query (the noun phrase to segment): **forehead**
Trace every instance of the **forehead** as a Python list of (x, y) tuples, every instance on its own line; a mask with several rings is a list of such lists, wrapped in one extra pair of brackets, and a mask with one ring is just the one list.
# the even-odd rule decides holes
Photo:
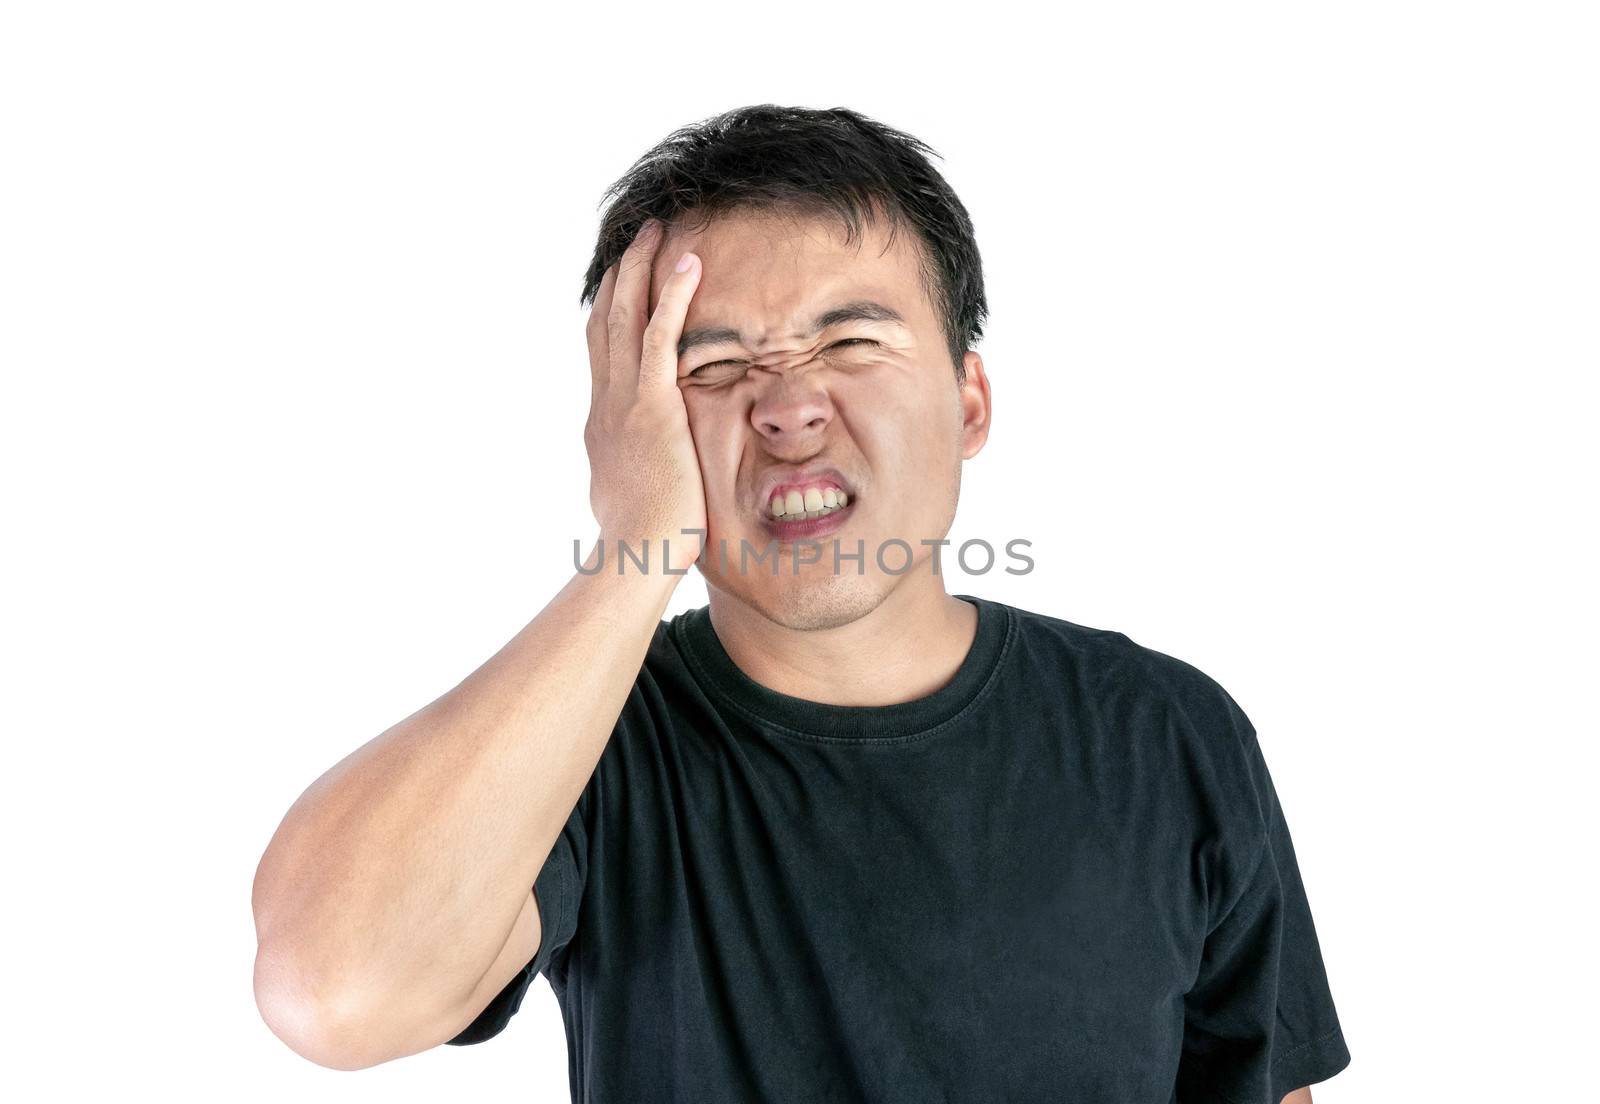
[(845, 243), (845, 226), (834, 220), (799, 216), (741, 212), (718, 216), (702, 229), (675, 228), (658, 251), (652, 267), (649, 302), (653, 314), (663, 287), (681, 253), (690, 249), (701, 258), (702, 276), (688, 310), (685, 327), (724, 326), (737, 330), (754, 342), (803, 336), (818, 311), (849, 300), (872, 300), (896, 309), (914, 329), (935, 325), (922, 281), (920, 248), (915, 235), (900, 226), (891, 245), (887, 222), (864, 223), (854, 243)]

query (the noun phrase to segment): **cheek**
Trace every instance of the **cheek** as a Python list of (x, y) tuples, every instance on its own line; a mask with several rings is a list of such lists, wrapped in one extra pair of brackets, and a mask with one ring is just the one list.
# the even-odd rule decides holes
[(836, 395), (836, 405), (852, 435), (880, 464), (925, 473), (938, 457), (954, 448), (961, 417), (958, 404), (924, 386), (916, 386), (904, 375), (869, 387), (841, 388)]
[(736, 496), (736, 480), (739, 469), (740, 453), (745, 436), (740, 431), (740, 417), (726, 404), (719, 403), (708, 397), (695, 395), (687, 388), (684, 393), (686, 411), (705, 486), (708, 503), (731, 502)]
[(691, 432), (696, 438), (697, 444), (709, 444), (729, 435), (729, 426), (737, 420), (726, 403), (721, 403), (703, 387), (680, 388)]
[(958, 495), (961, 469), (961, 411), (959, 399), (943, 392), (905, 387), (897, 392), (878, 392), (859, 404), (841, 405), (857, 445), (873, 471), (877, 485), (894, 489), (892, 510), (910, 525), (934, 525), (948, 520), (952, 504)]

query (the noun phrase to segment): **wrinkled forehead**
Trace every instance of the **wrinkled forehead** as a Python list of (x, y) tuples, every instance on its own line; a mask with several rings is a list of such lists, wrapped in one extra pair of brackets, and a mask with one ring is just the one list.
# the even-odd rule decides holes
[(701, 258), (702, 276), (688, 311), (684, 328), (712, 326), (733, 328), (754, 342), (804, 337), (818, 311), (844, 301), (873, 300), (893, 307), (914, 327), (931, 322), (931, 309), (922, 285), (921, 256), (915, 237), (901, 226), (891, 242), (888, 222), (863, 223), (855, 241), (846, 243), (844, 226), (838, 220), (791, 215), (738, 213), (719, 216), (703, 228), (675, 228), (658, 251), (652, 267), (649, 310), (653, 316), (663, 286), (681, 253), (690, 249)]

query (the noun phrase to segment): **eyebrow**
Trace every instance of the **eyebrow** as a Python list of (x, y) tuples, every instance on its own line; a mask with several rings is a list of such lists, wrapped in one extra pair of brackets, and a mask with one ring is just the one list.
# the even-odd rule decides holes
[[(854, 321), (881, 322), (904, 326), (906, 322), (899, 312), (888, 306), (870, 300), (858, 300), (832, 307), (818, 316), (813, 322), (806, 336), (812, 336), (834, 326)], [(742, 336), (736, 329), (725, 327), (707, 327), (686, 331), (678, 342), (678, 356), (682, 356), (700, 346), (742, 342)]]

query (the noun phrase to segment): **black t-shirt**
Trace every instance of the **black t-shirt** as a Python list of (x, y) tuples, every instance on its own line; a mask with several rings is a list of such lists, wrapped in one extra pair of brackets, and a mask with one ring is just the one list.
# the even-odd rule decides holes
[(743, 674), (720, 645), (705, 606), (661, 622), (605, 752), (535, 884), (544, 938), (535, 958), (451, 1044), (481, 1043), (504, 1029), (537, 972), (547, 976), (565, 1019), (574, 1102), (1010, 1102), (1277, 1104), (1290, 1090), (1331, 1077), (1349, 1062), (1287, 827), (1251, 723), (1229, 694), (1200, 670), (1128, 638), (967, 594), (980, 611), (975, 643), (951, 683), (914, 702), (870, 708), (815, 703), (769, 690)]

